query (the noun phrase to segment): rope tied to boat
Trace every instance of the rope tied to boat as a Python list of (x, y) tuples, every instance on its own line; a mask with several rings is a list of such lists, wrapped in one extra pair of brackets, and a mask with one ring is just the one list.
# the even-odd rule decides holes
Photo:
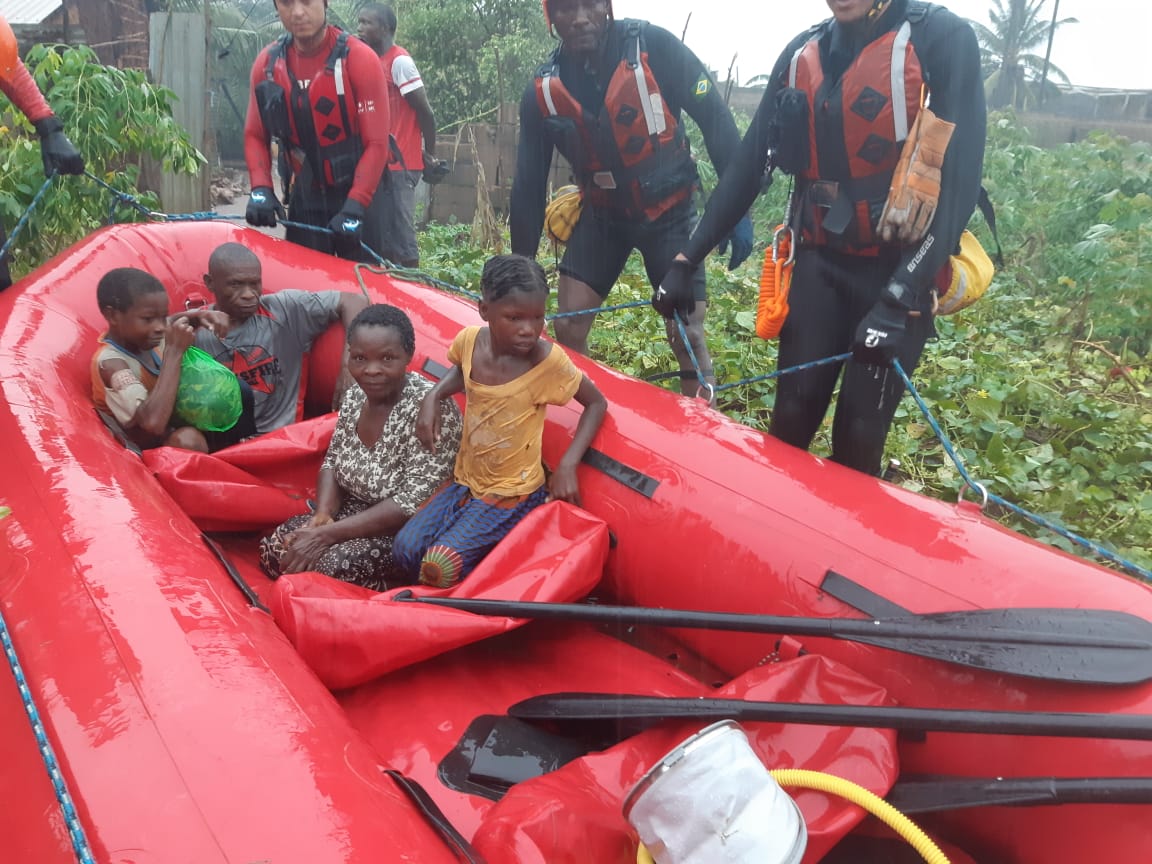
[(26, 714), (29, 720), (36, 742), (62, 813), (77, 860), (81, 864), (95, 864), (95, 859), (77, 812), (73, 799), (67, 787), (61, 768), (34, 701), (3, 614), (0, 611), (0, 641), (13, 676)]
[(1017, 505), (989, 491), (986, 486), (973, 478), (941, 426), (897, 359), (892, 364), (929, 425), (964, 482), (960, 492), (961, 498), (969, 488), (982, 495), (981, 509), (991, 502), (1035, 524), (1060, 536), (1102, 558), (1148, 581), (1152, 581), (1152, 571), (1109, 550), (1102, 545), (1077, 534), (1057, 523)]

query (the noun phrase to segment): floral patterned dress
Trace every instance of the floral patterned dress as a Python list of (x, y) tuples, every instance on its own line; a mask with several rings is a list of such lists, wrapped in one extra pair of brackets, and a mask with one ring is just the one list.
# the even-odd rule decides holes
[[(415, 438), (415, 423), (421, 401), (433, 384), (421, 375), (409, 371), (399, 400), (391, 412), (378, 439), (370, 448), (361, 441), (356, 428), (366, 396), (356, 384), (349, 388), (341, 404), (338, 420), (322, 469), (332, 470), (345, 499), (333, 521), (347, 518), (389, 498), (411, 517), (432, 493), (451, 478), (462, 431), (462, 418), (454, 400), (443, 403), (441, 437), (436, 453), (431, 453)], [(384, 590), (407, 581), (396, 573), (392, 556), (392, 535), (355, 538), (329, 547), (314, 566), (315, 571), (375, 590)], [(282, 575), (281, 565), (287, 536), (308, 523), (311, 513), (289, 518), (260, 543), (260, 565), (274, 579)]]

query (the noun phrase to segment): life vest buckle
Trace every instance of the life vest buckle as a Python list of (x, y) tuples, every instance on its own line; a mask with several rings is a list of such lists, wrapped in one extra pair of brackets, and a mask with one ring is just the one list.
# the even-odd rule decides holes
[(592, 179), (593, 184), (598, 188), (605, 190), (614, 190), (618, 187), (614, 176), (611, 171), (598, 171), (593, 174)]
[(813, 205), (827, 208), (831, 208), (836, 202), (840, 195), (839, 182), (830, 180), (815, 180), (810, 183), (807, 191), (808, 197)]

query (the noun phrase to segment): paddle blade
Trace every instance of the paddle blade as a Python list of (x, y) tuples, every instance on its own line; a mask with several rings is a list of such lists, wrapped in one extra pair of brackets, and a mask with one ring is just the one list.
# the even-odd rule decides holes
[[(1134, 684), (1152, 680), (1152, 624), (1131, 614), (1102, 610), (1044, 608), (974, 610), (918, 615), (914, 619), (886, 619), (886, 623), (911, 620), (937, 626), (951, 635), (945, 639), (916, 638), (910, 639), (856, 637), (858, 642), (947, 662), (1001, 673), (1062, 682), (1106, 684)], [(971, 642), (956, 637), (967, 630), (972, 634)]]
[(1152, 680), (1152, 623), (1130, 614), (1105, 610), (1051, 608), (981, 609), (917, 615), (902, 609), (900, 616), (868, 620), (849, 618), (815, 618), (709, 611), (617, 606), (421, 597), (411, 601), (454, 608), (478, 614), (548, 620), (575, 620), (631, 626), (650, 626), (789, 635), (852, 640), (900, 652), (993, 672), (1069, 683), (1132, 684)]

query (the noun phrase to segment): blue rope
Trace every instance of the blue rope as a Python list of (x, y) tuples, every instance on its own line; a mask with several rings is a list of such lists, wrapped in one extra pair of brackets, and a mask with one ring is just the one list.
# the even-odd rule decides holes
[(851, 353), (847, 352), (818, 360), (806, 362), (755, 377), (744, 379), (717, 387), (718, 392), (741, 386), (777, 378), (785, 375), (799, 372), (825, 365), (842, 362), (852, 357)]
[(965, 483), (965, 490), (970, 488), (981, 493), (986, 501), (990, 501), (1031, 522), (1062, 537), (1100, 557), (1146, 580), (1152, 581), (1152, 572), (1090, 540), (1077, 534), (1063, 526), (1017, 505), (996, 494), (989, 493), (984, 485), (976, 481), (968, 471), (938, 422), (898, 361), (894, 360), (893, 365), (920, 410)]
[(32, 213), (48, 189), (56, 175), (55, 173), (48, 177), (18, 221), (11, 234), (6, 241), (0, 248), (0, 260), (4, 259), (16, 239), (27, 223)]
[(708, 382), (689, 341), (685, 325), (685, 320), (679, 312), (674, 312), (674, 319), (681, 343), (688, 353), (698, 385), (697, 397), (707, 394), (707, 401), (710, 405), (714, 400), (717, 391), (714, 382)]
[(85, 176), (109, 192), (113, 195), (114, 201), (110, 209), (110, 221), (117, 204), (123, 204), (133, 208), (148, 218), (158, 218), (164, 215), (150, 210), (138, 201), (134, 196), (117, 189), (90, 172), (85, 170)]
[(481, 295), (458, 286), (437, 279), (424, 272), (411, 268), (404, 268), (383, 259), (384, 263), (378, 267), (360, 262), (355, 265), (354, 270), (363, 293), (368, 296), (361, 272), (365, 270), (373, 274), (384, 275), (419, 284), (425, 284), (447, 292), (459, 294), (477, 301), (481, 299)]
[(632, 302), (607, 306), (602, 306), (585, 309), (553, 313), (547, 316), (548, 321), (560, 319), (622, 310), (647, 306), (649, 305), (649, 301), (636, 301)]
[(67, 788), (60, 766), (37, 709), (2, 613), (0, 613), (0, 641), (12, 672), (26, 713), (31, 724), (35, 739), (62, 811), (77, 859), (82, 864), (95, 864), (95, 860), (71, 796)]

